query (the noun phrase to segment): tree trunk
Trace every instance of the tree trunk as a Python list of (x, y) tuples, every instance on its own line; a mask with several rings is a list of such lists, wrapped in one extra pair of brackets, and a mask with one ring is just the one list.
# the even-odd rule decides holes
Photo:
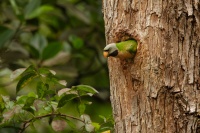
[(105, 24), (105, 29), (107, 44), (109, 43), (122, 41), (131, 38), (135, 38), (139, 44), (137, 53), (133, 61), (123, 60), (111, 57), (108, 59), (110, 79), (111, 99), (115, 124), (115, 133), (200, 133), (200, 48), (200, 4), (199, 0), (103, 0), (103, 8)]

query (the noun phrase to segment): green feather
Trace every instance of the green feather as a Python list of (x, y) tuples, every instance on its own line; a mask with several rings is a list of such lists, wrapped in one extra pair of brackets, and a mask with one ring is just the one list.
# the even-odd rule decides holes
[(116, 45), (119, 51), (123, 52), (127, 52), (126, 51), (132, 54), (135, 54), (137, 50), (137, 42), (134, 40), (128, 40), (126, 41), (121, 42), (117, 43), (116, 44)]

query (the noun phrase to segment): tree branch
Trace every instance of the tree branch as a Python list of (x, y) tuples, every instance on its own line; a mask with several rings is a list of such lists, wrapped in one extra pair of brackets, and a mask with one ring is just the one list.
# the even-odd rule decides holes
[(35, 121), (36, 120), (48, 117), (52, 116), (56, 116), (65, 117), (66, 119), (66, 117), (80, 121), (84, 123), (84, 121), (76, 117), (64, 114), (56, 113), (50, 113), (52, 114), (48, 114), (40, 116), (35, 117), (27, 121), (25, 121), (22, 128), (17, 128), (21, 130), (17, 133), (23, 133), (25, 130), (30, 124), (30, 123)]

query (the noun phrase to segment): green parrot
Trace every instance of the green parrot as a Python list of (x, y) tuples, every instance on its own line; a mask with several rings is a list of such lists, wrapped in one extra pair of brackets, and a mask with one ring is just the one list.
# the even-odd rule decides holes
[(109, 44), (104, 48), (104, 52), (103, 53), (104, 57), (110, 57), (108, 56), (117, 57), (121, 59), (125, 59), (132, 58), (135, 56), (137, 49), (137, 41), (135, 40), (126, 40), (128, 41), (124, 41), (117, 43), (113, 43)]

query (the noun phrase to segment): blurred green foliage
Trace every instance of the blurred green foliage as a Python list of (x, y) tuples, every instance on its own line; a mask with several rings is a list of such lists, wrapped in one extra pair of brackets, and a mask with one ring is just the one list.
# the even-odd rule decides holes
[[(111, 108), (109, 100), (109, 86), (108, 73), (106, 61), (102, 56), (102, 50), (105, 44), (103, 17), (101, 11), (101, 0), (20, 0), (5, 0), (0, 2), (0, 92), (1, 96), (9, 95), (9, 100), (13, 104), (11, 99), (15, 100), (17, 96), (26, 96), (32, 93), (36, 93), (39, 98), (45, 97), (45, 90), (49, 90), (49, 85), (36, 79), (37, 74), (33, 73), (25, 74), (25, 77), (17, 78), (19, 80), (15, 80), (25, 69), (32, 65), (45, 73), (45, 69), (49, 70), (53, 73), (57, 73), (48, 81), (52, 81), (55, 79), (64, 80), (68, 83), (63, 88), (70, 88), (74, 86), (85, 84), (93, 87), (100, 92), (88, 100), (93, 102), (93, 104), (86, 107), (83, 105), (78, 105), (79, 111), (89, 114), (92, 120), (97, 121), (97, 123), (101, 123), (103, 118), (98, 116), (101, 115), (107, 117), (111, 116)], [(71, 99), (73, 101), (64, 106), (61, 110), (61, 112), (66, 112), (70, 115), (75, 115), (80, 114), (77, 112), (76, 99), (75, 101)], [(29, 132), (40, 132), (45, 131), (54, 132), (48, 124), (43, 125), (36, 123), (40, 127), (33, 130), (28, 129)], [(34, 100), (29, 99), (30, 103), (24, 103), (24, 109), (28, 108), (29, 111), (32, 110), (28, 107), (32, 106)], [(60, 86), (54, 86), (50, 89), (55, 92), (62, 88)], [(0, 103), (5, 102), (5, 98), (0, 97)], [(5, 129), (9, 132), (14, 132), (14, 129)], [(0, 104), (1, 108), (4, 108), (4, 104)], [(3, 112), (2, 110), (1, 115), (2, 117)]]

